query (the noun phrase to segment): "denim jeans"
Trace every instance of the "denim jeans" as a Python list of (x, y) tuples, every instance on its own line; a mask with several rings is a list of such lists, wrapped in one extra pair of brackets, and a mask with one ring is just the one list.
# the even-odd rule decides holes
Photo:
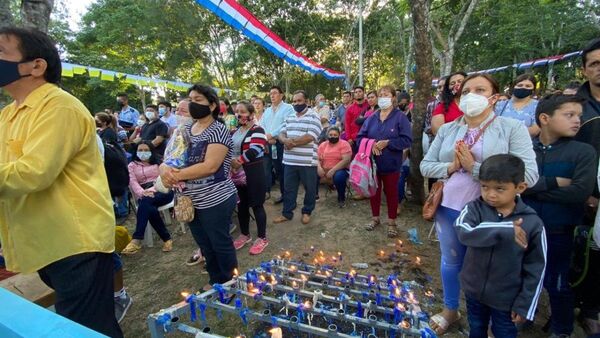
[(410, 171), (410, 167), (409, 166), (405, 166), (403, 165), (401, 169), (400, 177), (398, 183), (398, 194), (399, 198), (398, 199), (399, 203), (403, 201), (406, 197), (406, 186), (407, 180), (409, 176)]
[(282, 162), (283, 154), (284, 149), (283, 144), (277, 141), (275, 145), (277, 152), (277, 158), (273, 159), (272, 149), (272, 145), (268, 144), (266, 145), (271, 148), (269, 148), (269, 154), (266, 154), (264, 164), (267, 189), (267, 193), (271, 191), (273, 181), (272, 172), (275, 168), (275, 172), (279, 181), (281, 194), (283, 197), (284, 191), (284, 179), (283, 166)]
[(488, 328), (491, 318), (492, 325), (490, 326), (495, 337), (509, 338), (513, 337), (517, 337), (517, 330), (516, 326), (512, 321), (510, 311), (501, 311), (485, 305), (474, 299), (466, 297), (467, 312), (470, 329), (469, 338), (488, 338)]
[(213, 207), (205, 209), (196, 209), (194, 220), (189, 223), (190, 230), (203, 255), (206, 260), (206, 268), (209, 275), (209, 282), (211, 285), (217, 283), (222, 284), (232, 279), (234, 269), (237, 268), (237, 260), (236, 253), (231, 236), (229, 233), (229, 228), (233, 212), (237, 202), (237, 198), (235, 194), (223, 202)]
[(441, 254), (441, 274), (444, 296), (444, 304), (446, 308), (453, 310), (457, 310), (459, 305), (460, 287), (459, 274), (461, 270), (466, 249), (459, 241), (453, 224), (461, 212), (459, 211), (444, 207), (440, 205), (438, 208), (435, 216), (436, 228), (440, 244)]
[(128, 196), (129, 192), (128, 190), (124, 195), (117, 198), (113, 198), (114, 203), (114, 209), (116, 217), (119, 218), (125, 217), (128, 215), (129, 211), (129, 198), (128, 200), (129, 194)]
[(171, 237), (162, 218), (158, 209), (158, 207), (165, 205), (173, 201), (174, 193), (170, 192), (166, 194), (156, 192), (154, 197), (144, 197), (138, 201), (138, 208), (136, 218), (136, 228), (132, 238), (140, 240), (144, 238), (144, 234), (148, 221), (162, 240), (166, 242), (171, 239)]
[(318, 176), (316, 166), (299, 166), (285, 165), (284, 172), (285, 177), (284, 202), (282, 215), (291, 220), (293, 217), (293, 212), (297, 205), (296, 200), (297, 198), (299, 185), (302, 183), (305, 190), (304, 203), (302, 210), (302, 214), (311, 214), (315, 207), (316, 201), (316, 184)]
[(551, 311), (551, 316), (550, 321), (552, 333), (569, 335), (573, 332), (574, 312), (574, 294), (569, 285), (569, 273), (571, 261), (571, 256), (573, 248), (573, 232), (568, 232), (563, 234), (547, 234), (547, 262), (544, 280), (544, 286), (548, 292), (549, 296)]
[[(346, 191), (348, 182), (349, 174), (348, 169), (341, 169), (336, 171), (333, 177), (333, 183), (336, 189), (337, 193), (337, 198), (338, 202), (344, 202), (346, 198)], [(317, 189), (316, 191), (318, 196), (318, 191), (321, 180), (320, 176), (317, 180)]]

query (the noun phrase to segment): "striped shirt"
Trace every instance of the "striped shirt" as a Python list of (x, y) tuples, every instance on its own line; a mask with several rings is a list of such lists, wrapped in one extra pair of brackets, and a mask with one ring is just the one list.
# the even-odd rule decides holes
[(287, 165), (302, 166), (317, 166), (318, 162), (318, 158), (317, 154), (318, 146), (317, 141), (322, 130), (322, 128), (319, 115), (310, 108), (306, 113), (300, 116), (296, 114), (291, 115), (286, 118), (281, 132), (286, 134), (288, 138), (298, 138), (309, 134), (314, 140), (304, 145), (297, 146), (289, 150), (285, 148), (283, 158), (283, 164)]
[(208, 128), (198, 135), (192, 135), (191, 130), (193, 123), (187, 124), (185, 130), (190, 134), (190, 143), (185, 167), (204, 162), (208, 145), (213, 144), (221, 144), (228, 147), (228, 152), (223, 162), (219, 168), (214, 174), (209, 176), (187, 181), (186, 182), (183, 194), (190, 197), (196, 209), (205, 209), (213, 207), (225, 201), (233, 195), (237, 193), (235, 186), (229, 177), (232, 158), (232, 148), (233, 146), (229, 131), (226, 126), (222, 123), (215, 121)]

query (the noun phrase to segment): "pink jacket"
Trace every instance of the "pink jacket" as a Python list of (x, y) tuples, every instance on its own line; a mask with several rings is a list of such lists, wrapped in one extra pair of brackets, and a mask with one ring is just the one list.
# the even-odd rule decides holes
[(140, 186), (146, 183), (153, 182), (158, 178), (159, 174), (159, 166), (155, 164), (154, 165), (146, 164), (139, 162), (133, 161), (128, 166), (130, 181), (129, 186), (132, 191), (137, 199), (141, 199), (144, 191), (150, 191), (155, 192), (154, 187), (146, 190)]

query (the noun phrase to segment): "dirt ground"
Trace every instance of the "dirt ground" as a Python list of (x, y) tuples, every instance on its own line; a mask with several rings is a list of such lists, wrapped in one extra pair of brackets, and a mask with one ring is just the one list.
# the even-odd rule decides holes
[[(370, 221), (370, 210), (368, 201), (348, 201), (346, 208), (340, 209), (337, 205), (335, 192), (328, 193), (321, 187), (321, 198), (318, 202), (310, 224), (302, 225), (298, 212), (291, 222), (275, 225), (271, 222), (281, 212), (281, 205), (273, 205), (271, 201), (265, 202), (268, 218), (267, 234), (270, 243), (261, 256), (248, 255), (248, 246), (237, 252), (241, 273), (289, 250), (296, 259), (306, 259), (311, 253), (310, 247), (332, 254), (342, 251), (343, 259), (338, 269), (349, 272), (351, 263), (364, 262), (369, 263), (369, 268), (358, 273), (385, 276), (393, 272), (399, 274), (401, 280), (417, 280), (436, 295), (428, 311), (435, 313), (441, 308), (441, 286), (439, 274), (439, 247), (437, 242), (426, 238), (432, 224), (422, 220), (419, 206), (409, 203), (404, 205), (398, 220), (404, 255), (399, 255), (391, 261), (382, 261), (378, 255), (382, 249), (387, 255), (395, 250), (396, 241), (387, 238), (384, 226), (369, 233), (363, 227)], [(189, 231), (182, 235), (174, 225), (170, 228), (174, 241), (174, 250), (169, 253), (161, 253), (161, 242), (155, 240), (155, 248), (145, 248), (134, 256), (124, 256), (125, 285), (134, 302), (121, 324), (126, 337), (149, 337), (145, 319), (149, 315), (183, 300), (181, 291), (197, 291), (208, 282), (208, 276), (201, 273), (199, 265), (189, 267), (184, 264), (196, 246)], [(251, 337), (256, 336), (256, 326), (244, 326), (238, 316), (225, 314), (221, 321), (209, 309), (207, 318), (213, 333), (225, 336), (236, 336), (242, 334)], [(547, 319), (547, 301), (543, 298), (534, 327), (522, 333), (521, 337), (546, 337), (550, 335), (540, 329)], [(463, 300), (460, 311), (464, 314), (460, 325), (450, 330), (444, 337), (463, 337), (469, 334)], [(423, 244), (415, 245), (409, 241), (407, 231), (415, 227)], [(135, 215), (131, 215), (126, 223), (131, 232), (134, 226)], [(584, 337), (582, 330), (578, 328), (574, 337)], [(251, 233), (256, 236), (256, 225), (251, 222)], [(171, 333), (168, 337), (187, 337), (178, 333)], [(418, 267), (415, 262), (417, 255), (422, 263)], [(386, 208), (384, 204), (381, 214), (386, 216)], [(302, 191), (297, 202), (301, 206)], [(239, 235), (239, 228), (232, 236)]]

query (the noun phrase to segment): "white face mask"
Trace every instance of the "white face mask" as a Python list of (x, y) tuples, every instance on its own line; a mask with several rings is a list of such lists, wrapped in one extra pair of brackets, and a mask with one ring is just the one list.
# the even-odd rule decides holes
[(176, 117), (178, 127), (179, 126), (185, 125), (194, 121), (193, 120), (191, 117), (190, 117), (178, 115)]
[(468, 93), (468, 94), (461, 96), (459, 106), (460, 110), (468, 117), (475, 117), (481, 114), (485, 109), (489, 107), (489, 99), (484, 96), (473, 93)]
[(144, 126), (146, 122), (143, 120), (142, 119), (138, 119), (137, 124), (138, 127), (142, 127)]
[(147, 111), (146, 110), (145, 115), (149, 120), (153, 120), (155, 117), (155, 113), (151, 111)]
[(392, 99), (388, 97), (381, 97), (379, 98), (378, 99), (378, 106), (382, 109), (386, 109), (392, 106)]

